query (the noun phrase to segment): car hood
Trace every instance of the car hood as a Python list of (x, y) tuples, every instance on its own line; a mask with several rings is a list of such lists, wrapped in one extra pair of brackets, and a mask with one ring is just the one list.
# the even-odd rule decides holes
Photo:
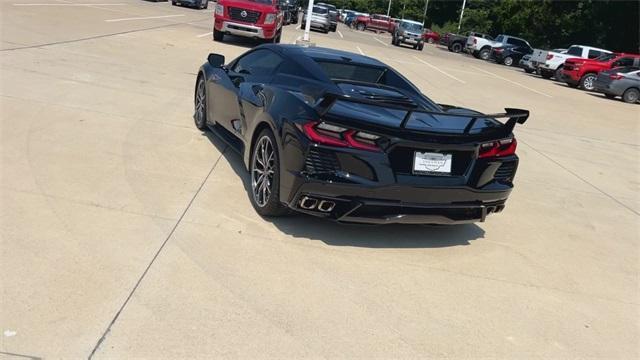
[(262, 12), (276, 12), (276, 7), (272, 4), (267, 4), (256, 2), (244, 0), (239, 1), (237, 0), (219, 0), (218, 3), (224, 6), (236, 7), (238, 8), (254, 10)]

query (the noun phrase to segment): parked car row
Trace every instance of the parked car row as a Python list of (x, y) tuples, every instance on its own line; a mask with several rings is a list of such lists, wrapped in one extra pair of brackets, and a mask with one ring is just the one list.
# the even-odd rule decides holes
[(480, 59), (493, 61), (508, 66), (520, 66), (527, 74), (537, 74), (546, 79), (553, 78), (557, 81), (566, 83), (570, 87), (591, 91), (599, 92), (610, 98), (621, 97), (624, 102), (636, 103), (640, 97), (640, 54), (618, 53), (596, 47), (581, 45), (572, 45), (566, 49), (558, 49), (548, 50), (534, 49), (525, 39), (505, 34), (498, 35), (494, 38), (489, 35), (475, 32), (470, 32), (463, 35), (448, 33), (441, 38), (440, 44), (447, 47), (449, 51), (457, 53), (464, 51)]

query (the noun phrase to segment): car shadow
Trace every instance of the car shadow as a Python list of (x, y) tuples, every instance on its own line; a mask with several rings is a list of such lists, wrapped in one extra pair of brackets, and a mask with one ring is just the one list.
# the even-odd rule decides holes
[[(446, 226), (426, 225), (404, 225), (400, 224), (376, 225), (346, 224), (302, 214), (292, 212), (288, 216), (273, 218), (264, 218), (284, 233), (296, 238), (323, 241), (326, 245), (337, 246), (346, 246), (372, 248), (435, 248), (468, 245), (473, 241), (484, 237), (484, 230), (475, 224), (467, 224)], [(223, 156), (241, 181), (247, 196), (251, 196), (251, 185), (249, 173), (246, 169), (241, 155), (231, 149), (218, 136), (208, 131), (203, 133)]]

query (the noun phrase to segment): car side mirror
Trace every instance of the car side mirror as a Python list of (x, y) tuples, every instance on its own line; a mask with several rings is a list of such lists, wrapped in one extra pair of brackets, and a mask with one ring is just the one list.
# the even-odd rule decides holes
[(208, 56), (208, 62), (211, 66), (216, 67), (222, 67), (225, 63), (225, 58), (223, 55), (214, 53), (210, 53)]

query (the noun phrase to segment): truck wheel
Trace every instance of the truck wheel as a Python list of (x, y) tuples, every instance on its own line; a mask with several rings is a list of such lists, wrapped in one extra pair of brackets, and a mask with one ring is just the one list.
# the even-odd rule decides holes
[(640, 97), (640, 92), (639, 90), (634, 88), (630, 88), (625, 91), (622, 97), (623, 101), (629, 103), (636, 103)]
[(557, 68), (554, 73), (554, 77), (556, 81), (561, 81), (563, 76), (563, 67), (561, 66)]
[(462, 44), (459, 43), (455, 43), (451, 45), (450, 50), (455, 53), (460, 53), (462, 50)]
[(281, 32), (282, 31), (278, 32), (270, 42), (275, 43), (280, 43), (281, 37)]
[(420, 43), (417, 47), (417, 48), (419, 51), (423, 51), (424, 45), (424, 43)]
[(486, 47), (482, 49), (481, 49), (478, 55), (479, 58), (483, 60), (488, 60), (490, 56), (490, 49)]
[(213, 35), (213, 39), (214, 41), (223, 42), (224, 37), (224, 33), (215, 29), (214, 28)]
[(357, 26), (357, 30), (364, 31), (365, 29), (366, 28), (364, 23), (358, 23)]
[(588, 91), (593, 91), (595, 87), (594, 83), (597, 76), (593, 73), (588, 73), (583, 76), (580, 81), (580, 86), (583, 90)]

